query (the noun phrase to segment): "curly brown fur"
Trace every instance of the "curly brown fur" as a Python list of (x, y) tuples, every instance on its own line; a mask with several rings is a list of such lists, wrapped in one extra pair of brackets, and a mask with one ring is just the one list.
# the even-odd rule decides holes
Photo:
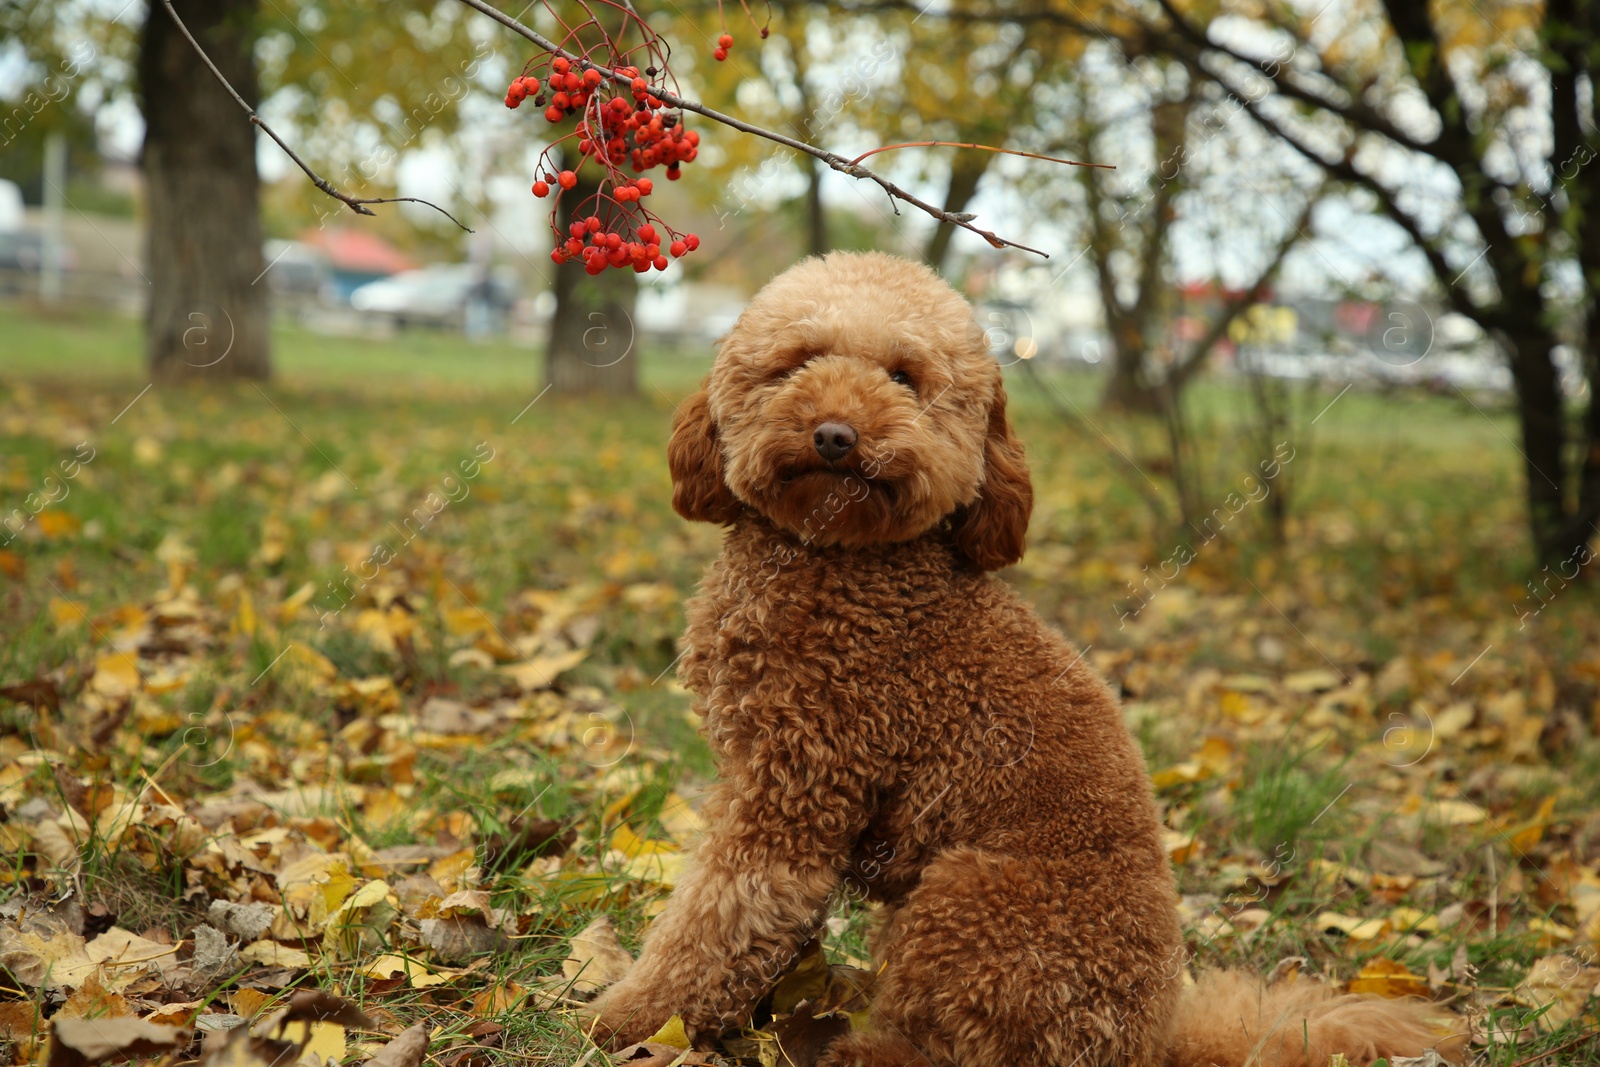
[[(988, 573), (1020, 558), (1033, 497), (1023, 452), (1008, 423), (1002, 378), (965, 301), (928, 269), (881, 254), (838, 254), (806, 261), (773, 281), (750, 304), (723, 345), (704, 389), (682, 405), (669, 446), (675, 506), (685, 517), (728, 524), (723, 550), (690, 606), (683, 676), (696, 695), (721, 772), (707, 809), (712, 826), (630, 973), (592, 1006), (598, 1035), (617, 1046), (646, 1038), (675, 1013), (699, 1036), (738, 1026), (822, 922), (831, 898), (846, 886), (886, 906), (875, 949), (882, 963), (870, 1026), (831, 1045), (826, 1064), (1116, 1064), (1198, 1063), (1229, 1042), (1203, 1046), (1176, 1032), (1185, 952), (1146, 768), (1111, 693), (1071, 646)], [(831, 459), (816, 435), (823, 424), (847, 426), (856, 445)]]

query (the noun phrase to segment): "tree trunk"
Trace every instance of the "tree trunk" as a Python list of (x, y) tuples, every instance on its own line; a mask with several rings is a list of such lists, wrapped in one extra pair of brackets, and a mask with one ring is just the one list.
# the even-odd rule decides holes
[(1158, 414), (1164, 410), (1165, 398), (1161, 389), (1147, 381), (1145, 371), (1149, 357), (1144, 331), (1128, 317), (1120, 314), (1107, 323), (1112, 342), (1111, 360), (1099, 404), (1104, 410), (1140, 414)]
[[(258, 283), (263, 267), (254, 127), (209, 71), (159, 3), (151, 3), (137, 64), (141, 101), (147, 128), (142, 153), (148, 209), (145, 266), (150, 284), (146, 321), (146, 350), (150, 374), (157, 379), (267, 379), (270, 374), (268, 286)], [(256, 0), (175, 0), (175, 9), (222, 73), (253, 106), (258, 94), (254, 56)]]
[[(555, 266), (553, 290), (557, 303), (551, 320), (546, 362), (546, 380), (556, 393), (576, 394), (593, 393), (620, 395), (636, 393), (639, 344), (634, 318), (638, 285), (634, 270), (609, 268), (597, 276), (588, 275), (579, 259)], [(589, 199), (597, 187), (584, 181), (561, 199), (557, 219), (564, 234), (571, 224), (574, 208)], [(608, 212), (616, 212), (616, 205), (606, 205), (597, 212), (611, 230)]]
[(809, 251), (811, 255), (823, 255), (830, 250), (825, 209), (822, 194), (822, 183), (823, 173), (820, 163), (813, 157), (806, 155), (804, 159), (807, 170), (807, 187), (805, 201)]
[(1561, 560), (1573, 546), (1562, 543), (1568, 520), (1564, 488), (1567, 433), (1564, 402), (1553, 357), (1554, 338), (1541, 332), (1523, 331), (1502, 337), (1502, 342), (1509, 351), (1521, 431), (1529, 521), (1536, 551), (1541, 563)]

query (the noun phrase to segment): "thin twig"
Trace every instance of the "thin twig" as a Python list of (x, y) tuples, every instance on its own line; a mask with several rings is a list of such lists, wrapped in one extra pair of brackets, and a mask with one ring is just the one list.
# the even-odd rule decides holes
[[(1011, 247), (1049, 258), (1042, 250), (1003, 238), (972, 224), (970, 215), (945, 210), (925, 201), (873, 171), (852, 160), (791, 137), (752, 124), (661, 88), (651, 87), (648, 93), (673, 108), (695, 113), (732, 129), (780, 144), (818, 159), (834, 170), (853, 178), (868, 180), (878, 185), (892, 199), (904, 202), (940, 221), (974, 233), (996, 248)], [(595, 63), (586, 57), (563, 49), (558, 44), (483, 0), (459, 0), (465, 5), (493, 19), (549, 54), (592, 67), (605, 78), (621, 85), (631, 85), (632, 78)]]
[(449, 212), (428, 200), (412, 197), (392, 197), (362, 198), (343, 193), (319, 175), (264, 121), (221, 72), (190, 31), (173, 7), (172, 0), (163, 0), (164, 7), (185, 38), (213, 75), (246, 113), (250, 122), (265, 132), (311, 180), (315, 187), (331, 197), (343, 202), (358, 214), (372, 216), (376, 214), (363, 205), (371, 204), (411, 202), (421, 204), (438, 211), (466, 232), (473, 232)]
[(992, 146), (977, 143), (932, 140), (908, 142), (874, 148), (852, 159), (851, 164), (859, 164), (862, 160), (879, 153), (911, 147), (950, 147), (979, 150), (1051, 162), (1063, 165), (1104, 169), (1116, 169), (1114, 165), (1099, 163), (1090, 163), (1071, 160), (1014, 149)]

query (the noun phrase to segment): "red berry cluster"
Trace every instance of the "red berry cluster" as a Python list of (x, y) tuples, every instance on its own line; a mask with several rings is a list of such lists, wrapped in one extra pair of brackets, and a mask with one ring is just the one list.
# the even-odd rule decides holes
[(729, 34), (725, 32), (719, 36), (716, 47), (713, 52), (714, 57), (719, 63), (726, 60), (734, 43), (734, 38)]
[(539, 91), (541, 85), (540, 78), (529, 76), (522, 76), (513, 80), (508, 89), (505, 101), (506, 107), (513, 109), (518, 108), (523, 100)]
[[(668, 267), (663, 244), (674, 258), (698, 248), (699, 240), (694, 234), (679, 234), (648, 209), (637, 205), (654, 190), (650, 177), (625, 178), (621, 169), (625, 163), (636, 174), (663, 166), (668, 180), (678, 180), (683, 163), (692, 162), (698, 154), (699, 134), (684, 128), (681, 112), (670, 109), (653, 93), (645, 75), (656, 76), (653, 66), (642, 73), (634, 66), (616, 65), (609, 77), (587, 61), (555, 56), (550, 60), (544, 84), (550, 95), (540, 94), (541, 79), (528, 73), (514, 79), (508, 89), (505, 105), (514, 109), (530, 96), (552, 125), (576, 117), (575, 127), (541, 155), (541, 173), (531, 190), (540, 199), (555, 192), (555, 202), (579, 184), (578, 170), (591, 162), (603, 172), (596, 192), (575, 207), (568, 234), (557, 227), (554, 207), (549, 218), (558, 243), (551, 256), (557, 264), (580, 257), (589, 273), (598, 274), (607, 267), (631, 267), (640, 272)], [(574, 139), (579, 159), (576, 167), (560, 169), (551, 162), (550, 149)]]
[[(552, 259), (559, 264), (578, 257), (582, 259), (587, 273), (598, 274), (609, 267), (625, 268), (630, 267), (640, 274), (650, 269), (665, 270), (669, 261), (661, 246), (661, 236), (652, 224), (647, 222), (634, 228), (632, 240), (617, 231), (607, 232), (599, 216), (591, 215), (584, 219), (574, 220), (570, 227), (570, 236), (552, 252)], [(692, 233), (673, 239), (667, 249), (673, 257), (680, 258), (699, 247), (699, 238)]]

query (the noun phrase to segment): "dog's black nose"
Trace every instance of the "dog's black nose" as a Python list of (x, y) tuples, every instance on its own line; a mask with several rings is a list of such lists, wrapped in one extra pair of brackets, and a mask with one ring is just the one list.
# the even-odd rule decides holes
[(849, 453), (857, 443), (858, 435), (850, 425), (834, 422), (826, 422), (816, 427), (813, 436), (814, 445), (819, 454), (825, 459), (831, 462), (841, 459)]

